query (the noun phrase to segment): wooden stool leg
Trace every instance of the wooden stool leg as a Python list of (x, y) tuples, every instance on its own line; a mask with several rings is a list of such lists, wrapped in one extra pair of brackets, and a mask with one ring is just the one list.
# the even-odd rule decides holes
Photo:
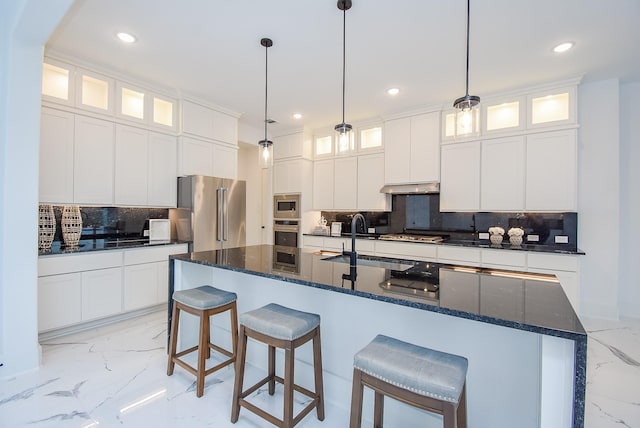
[(456, 413), (456, 409), (454, 404), (450, 403), (443, 403), (442, 413), (443, 417), (443, 428), (457, 428)]
[(231, 333), (232, 345), (232, 351), (234, 363), (237, 359), (237, 351), (238, 331), (238, 327), (237, 306), (235, 300), (230, 310)]
[(321, 344), (320, 328), (318, 326), (317, 332), (313, 339), (313, 359), (314, 369), (315, 391), (318, 398), (318, 403), (316, 408), (317, 412), (317, 416), (320, 421), (323, 421), (325, 416), (324, 409), (324, 399), (323, 386), (322, 367)]
[(202, 397), (204, 390), (204, 383), (206, 366), (205, 366), (207, 350), (208, 348), (209, 339), (207, 335), (205, 335), (209, 330), (208, 325), (209, 321), (209, 317), (205, 316), (204, 310), (200, 315), (200, 322), (198, 358), (197, 370), (196, 391), (197, 397)]
[(350, 419), (350, 428), (361, 428), (362, 409), (363, 399), (363, 385), (361, 379), (361, 371), (357, 369), (354, 369), (353, 377), (352, 392), (351, 408)]
[(458, 425), (457, 428), (467, 428), (466, 417), (466, 382), (463, 386), (457, 409), (457, 421)]
[(167, 375), (170, 376), (173, 374), (175, 364), (174, 359), (176, 352), (177, 342), (177, 338), (179, 322), (179, 317), (180, 311), (177, 306), (175, 301), (173, 305), (170, 338), (169, 351), (167, 371)]
[(293, 347), (293, 343), (289, 343), (285, 351), (285, 361), (284, 384), (284, 409), (283, 428), (293, 428), (293, 404), (294, 382), (294, 360), (295, 350)]
[(206, 310), (201, 316), (202, 318), (206, 318), (206, 322), (203, 322), (202, 325), (204, 328), (204, 332), (202, 333), (206, 341), (205, 342), (206, 346), (205, 347), (205, 359), (209, 359), (211, 355), (211, 349), (210, 345), (212, 342), (211, 338), (210, 325), (210, 315)]
[(384, 406), (384, 395), (377, 391), (375, 391), (374, 398), (374, 428), (383, 428)]
[(241, 325), (239, 331), (239, 336), (237, 344), (237, 358), (235, 368), (235, 377), (233, 397), (232, 407), (231, 422), (236, 423), (239, 417), (240, 407), (240, 394), (242, 393), (245, 362), (246, 357), (247, 337), (245, 333), (245, 327)]
[(273, 395), (275, 391), (275, 347), (270, 345), (268, 347), (268, 378), (269, 376), (268, 391), (269, 395)]

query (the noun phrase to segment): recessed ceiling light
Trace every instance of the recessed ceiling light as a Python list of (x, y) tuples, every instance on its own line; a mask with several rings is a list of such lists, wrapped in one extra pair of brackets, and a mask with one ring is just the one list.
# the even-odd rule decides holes
[(302, 118), (302, 114), (299, 113), (295, 113), (291, 116), (295, 119), (298, 120)]
[(133, 43), (136, 41), (136, 37), (128, 33), (124, 32), (121, 32), (117, 33), (117, 36), (122, 42), (127, 43)]
[(553, 52), (558, 53), (562, 53), (567, 51), (571, 49), (575, 44), (574, 42), (564, 42), (557, 45), (553, 48)]
[(398, 88), (391, 88), (387, 90), (387, 92), (388, 94), (394, 96), (392, 95), (397, 95), (400, 91), (400, 89)]

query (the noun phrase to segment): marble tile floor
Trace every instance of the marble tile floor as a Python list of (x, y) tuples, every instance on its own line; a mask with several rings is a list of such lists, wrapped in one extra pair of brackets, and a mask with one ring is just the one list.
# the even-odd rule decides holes
[[(241, 410), (240, 419), (235, 425), (230, 423), (230, 400), (233, 384), (233, 369), (229, 367), (207, 377), (204, 397), (198, 399), (195, 395), (195, 383), (193, 377), (177, 366), (172, 377), (166, 376), (166, 321), (163, 313), (157, 313), (120, 323), (43, 342), (43, 364), (39, 369), (13, 378), (0, 381), (0, 427), (72, 428), (127, 427), (226, 427), (251, 428), (271, 426), (245, 409)], [(586, 428), (640, 427), (640, 321), (614, 322), (588, 319), (583, 321), (589, 335), (586, 411)], [(326, 403), (326, 421), (318, 422), (314, 411), (299, 423), (297, 427), (347, 427), (349, 415), (346, 410)], [(281, 417), (280, 395), (283, 388), (278, 386), (275, 399), (261, 389), (251, 397), (252, 401)], [(264, 375), (250, 366), (247, 370), (247, 384)], [(305, 396), (296, 396), (296, 411), (304, 405)], [(471, 420), (468, 426), (475, 428)]]

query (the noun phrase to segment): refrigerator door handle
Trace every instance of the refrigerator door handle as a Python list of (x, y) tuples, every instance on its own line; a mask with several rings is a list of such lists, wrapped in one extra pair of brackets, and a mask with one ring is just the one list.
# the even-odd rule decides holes
[(216, 221), (217, 228), (217, 232), (216, 241), (223, 241), (224, 221), (223, 193), (221, 188), (217, 188), (216, 191), (217, 213), (217, 223)]
[(223, 241), (228, 241), (229, 231), (229, 208), (228, 203), (229, 203), (228, 199), (229, 197), (227, 188), (222, 188), (223, 198), (223, 214), (224, 222), (223, 237)]

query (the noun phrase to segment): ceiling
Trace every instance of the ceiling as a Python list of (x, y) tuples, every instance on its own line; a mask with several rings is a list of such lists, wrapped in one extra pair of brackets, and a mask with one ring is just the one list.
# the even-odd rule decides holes
[[(342, 121), (342, 13), (333, 0), (76, 0), (46, 46), (62, 55), (76, 58), (243, 113), (239, 121), (257, 128), (263, 127), (265, 55), (260, 39), (268, 36), (275, 43), (269, 50), (269, 116), (278, 122), (269, 126), (271, 135), (304, 125), (312, 129), (330, 127)], [(640, 81), (640, 59), (637, 44), (640, 39), (640, 0), (472, 0), (471, 4), (469, 93), (483, 97), (493, 93), (580, 76), (586, 81), (620, 77), (621, 81)], [(448, 106), (465, 92), (465, 50), (466, 2), (462, 0), (353, 0), (353, 7), (346, 13), (346, 121), (350, 123), (425, 107)], [(562, 41), (575, 41), (576, 47), (562, 55), (551, 52), (552, 47)], [(139, 40), (133, 45), (123, 45), (114, 35), (120, 31), (131, 32)], [(389, 87), (400, 87), (401, 93), (392, 98), (385, 92)], [(295, 111), (304, 115), (298, 122), (291, 117)]]

